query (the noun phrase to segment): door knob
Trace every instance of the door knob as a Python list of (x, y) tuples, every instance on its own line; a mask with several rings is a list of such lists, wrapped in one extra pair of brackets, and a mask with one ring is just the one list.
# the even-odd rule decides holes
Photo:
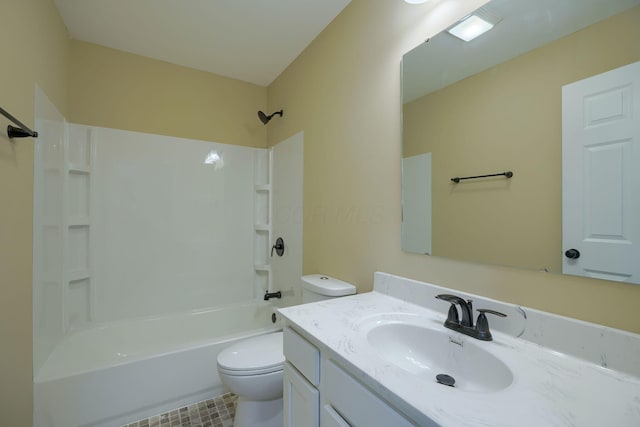
[(580, 256), (580, 252), (576, 249), (572, 249), (574, 248), (570, 249), (565, 252), (565, 256), (570, 259), (578, 259)]

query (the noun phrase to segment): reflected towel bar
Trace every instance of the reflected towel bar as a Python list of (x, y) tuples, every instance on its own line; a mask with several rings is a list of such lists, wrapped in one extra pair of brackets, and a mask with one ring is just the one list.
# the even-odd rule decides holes
[(473, 179), (490, 177), (501, 176), (506, 176), (504, 177), (509, 178), (513, 177), (513, 172), (511, 171), (506, 171), (506, 172), (484, 175), (477, 176), (461, 177), (457, 177), (451, 178), (451, 182), (458, 183), (462, 180)]
[(7, 134), (9, 138), (20, 138), (29, 137), (38, 138), (38, 133), (31, 130), (21, 122), (5, 110), (0, 107), (0, 114), (1, 114), (19, 127), (15, 127), (11, 125), (7, 125)]

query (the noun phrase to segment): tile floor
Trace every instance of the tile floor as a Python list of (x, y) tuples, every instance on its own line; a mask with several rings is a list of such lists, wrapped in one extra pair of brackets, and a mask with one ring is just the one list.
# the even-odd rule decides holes
[(123, 426), (121, 427), (231, 427), (235, 411), (237, 400), (237, 396), (231, 393), (228, 393), (212, 399), (197, 403), (177, 409)]

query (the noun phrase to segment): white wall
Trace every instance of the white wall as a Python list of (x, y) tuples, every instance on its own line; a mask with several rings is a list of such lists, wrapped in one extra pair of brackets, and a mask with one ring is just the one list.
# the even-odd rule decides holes
[(35, 86), (35, 126), (40, 136), (33, 140), (35, 149), (34, 160), (33, 281), (33, 367), (34, 375), (40, 368), (57, 342), (64, 335), (62, 306), (63, 296), (62, 247), (63, 209), (62, 181), (64, 172), (63, 151), (65, 132), (65, 119), (41, 89)]
[[(253, 223), (254, 189), (253, 176), (254, 152), (259, 149), (102, 128), (93, 128), (93, 142), (95, 146), (91, 185), (91, 249), (93, 292), (91, 299), (93, 321), (107, 321), (223, 305), (255, 298), (253, 254)], [(216, 151), (222, 159), (214, 164), (204, 164), (210, 151)], [(84, 127), (73, 125), (76, 130)]]
[(273, 278), (272, 289), (284, 293), (281, 301), (272, 300), (281, 307), (301, 303), (302, 254), (303, 188), (303, 164), (304, 134), (301, 132), (279, 143), (273, 147), (273, 244), (278, 237), (283, 237), (285, 244), (285, 252), (281, 258), (275, 254), (271, 259), (272, 276)]

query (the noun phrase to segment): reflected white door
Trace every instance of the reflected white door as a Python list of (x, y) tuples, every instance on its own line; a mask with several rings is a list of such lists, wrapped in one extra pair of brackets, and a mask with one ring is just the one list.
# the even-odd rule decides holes
[(402, 202), (402, 247), (404, 251), (423, 254), (430, 254), (432, 250), (432, 211), (431, 188), (431, 176), (432, 156), (431, 152), (410, 157), (403, 158), (402, 163), (403, 187)]
[(563, 273), (625, 282), (640, 283), (640, 61), (599, 75), (564, 86), (562, 92), (563, 186)]

